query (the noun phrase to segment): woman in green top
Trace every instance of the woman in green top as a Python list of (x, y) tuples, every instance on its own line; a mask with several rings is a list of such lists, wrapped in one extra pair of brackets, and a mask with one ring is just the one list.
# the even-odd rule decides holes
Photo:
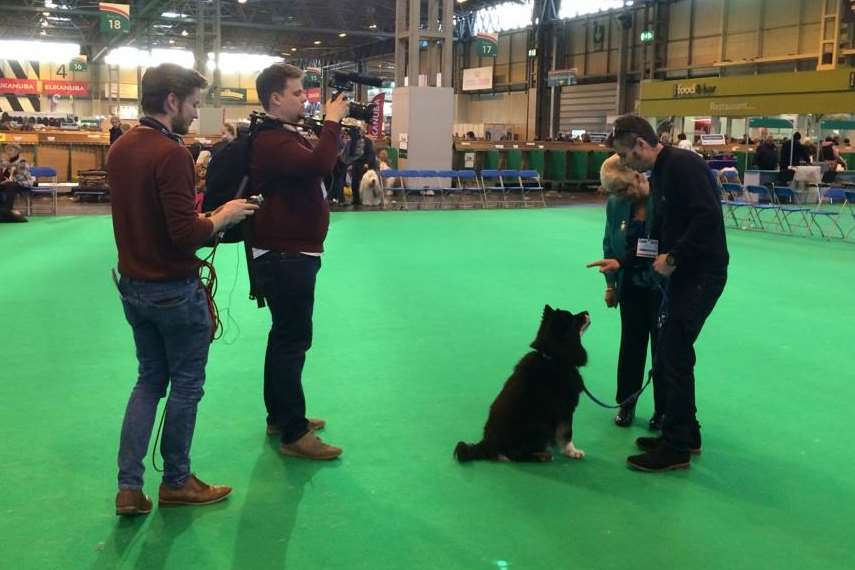
[[(624, 166), (617, 154), (604, 161), (601, 171), (601, 185), (608, 194), (605, 235), (603, 241), (603, 259), (592, 263), (587, 267), (599, 267), (606, 279), (605, 302), (608, 307), (619, 307), (621, 322), (621, 337), (617, 376), (617, 403), (621, 404), (633, 396), (643, 385), (648, 347), (655, 353), (657, 325), (661, 296), (652, 267), (652, 258), (639, 255), (639, 240), (657, 240), (652, 234), (652, 202), (649, 183), (645, 176)], [(653, 378), (655, 412), (649, 423), (650, 430), (661, 429), (665, 399), (664, 390)], [(628, 427), (634, 419), (636, 400), (622, 406), (614, 421), (618, 426)]]

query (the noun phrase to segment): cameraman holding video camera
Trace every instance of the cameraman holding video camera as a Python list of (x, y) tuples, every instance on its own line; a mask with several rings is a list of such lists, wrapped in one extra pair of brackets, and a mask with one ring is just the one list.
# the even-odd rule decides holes
[(321, 266), (321, 256), (329, 222), (329, 209), (322, 180), (331, 173), (337, 160), (341, 121), (348, 113), (348, 102), (344, 96), (336, 97), (326, 102), (324, 122), (315, 148), (290, 124), (301, 122), (307, 97), (302, 84), (303, 71), (291, 65), (277, 62), (261, 72), (256, 81), (258, 96), (268, 116), (283, 123), (279, 128), (260, 130), (256, 136), (250, 166), (252, 193), (264, 195), (264, 204), (252, 221), (250, 242), (253, 247), (253, 269), (258, 290), (268, 303), (272, 319), (264, 366), (264, 398), (267, 411), (267, 434), (281, 437), (280, 451), (283, 455), (328, 461), (339, 456), (343, 450), (322, 442), (313, 432), (325, 426), (324, 420), (307, 419), (301, 376), (306, 354), (312, 342), (312, 319), (316, 276)]

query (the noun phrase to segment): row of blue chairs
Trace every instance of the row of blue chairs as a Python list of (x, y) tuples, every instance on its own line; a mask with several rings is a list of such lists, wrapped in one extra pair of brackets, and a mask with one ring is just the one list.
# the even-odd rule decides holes
[[(441, 208), (446, 206), (467, 207), (510, 207), (514, 206), (525, 207), (539, 205), (546, 207), (545, 195), (540, 175), (536, 170), (482, 170), (478, 172), (471, 170), (400, 170), (389, 169), (379, 171), (384, 191), (388, 191), (401, 196), (401, 207), (409, 210), (410, 202), (407, 197), (414, 193), (424, 194), (431, 192), (439, 196), (438, 202), (429, 202), (424, 199), (413, 203), (418, 207), (425, 207), (428, 203)], [(539, 201), (533, 201), (530, 195), (531, 191), (539, 193)]]
[[(799, 233), (814, 236), (814, 228), (822, 238), (848, 239), (855, 231), (855, 188), (817, 187), (817, 204), (807, 204), (802, 195), (785, 186), (775, 186), (771, 188), (765, 186), (724, 183), (721, 188), (722, 193), (721, 202), (726, 216), (736, 228), (778, 231), (794, 235)], [(844, 219), (850, 219), (851, 225), (848, 230), (844, 230)]]

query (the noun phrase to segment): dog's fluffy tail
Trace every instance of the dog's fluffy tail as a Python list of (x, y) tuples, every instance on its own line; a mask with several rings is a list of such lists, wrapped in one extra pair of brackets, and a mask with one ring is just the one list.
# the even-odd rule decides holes
[(498, 454), (495, 449), (484, 441), (479, 442), (475, 444), (470, 444), (460, 441), (456, 446), (454, 452), (455, 458), (461, 463), (477, 460), (493, 460), (498, 459)]

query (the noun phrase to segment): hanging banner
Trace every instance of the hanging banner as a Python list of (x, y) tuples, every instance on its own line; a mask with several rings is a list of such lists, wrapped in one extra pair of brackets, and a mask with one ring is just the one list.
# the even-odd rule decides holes
[[(248, 99), (247, 89), (243, 88), (221, 87), (220, 92), (220, 101), (224, 103), (246, 103)], [(209, 104), (213, 104), (214, 97), (213, 90), (207, 90), (206, 100)]]
[(74, 96), (83, 97), (88, 97), (90, 93), (88, 82), (78, 81), (48, 80), (44, 80), (42, 83), (43, 94), (50, 95)]
[(371, 122), (368, 126), (368, 134), (372, 137), (378, 138), (383, 136), (384, 118), (385, 93), (379, 93), (372, 99), (371, 104), (374, 105)]
[(33, 79), (1, 78), (0, 79), (0, 94), (36, 94), (39, 92), (38, 85), (38, 81)]
[(306, 94), (308, 103), (321, 103), (321, 88), (317, 87), (306, 88)]
[(462, 91), (473, 91), (491, 89), (493, 85), (493, 66), (464, 69), (463, 72)]
[(130, 5), (126, 4), (122, 4), (99, 2), (99, 10), (101, 14), (101, 23), (100, 28), (102, 32), (113, 33), (129, 33), (130, 29)]
[(482, 32), (477, 34), (475, 41), (475, 46), (476, 52), (479, 57), (497, 57), (498, 49), (498, 34)]

